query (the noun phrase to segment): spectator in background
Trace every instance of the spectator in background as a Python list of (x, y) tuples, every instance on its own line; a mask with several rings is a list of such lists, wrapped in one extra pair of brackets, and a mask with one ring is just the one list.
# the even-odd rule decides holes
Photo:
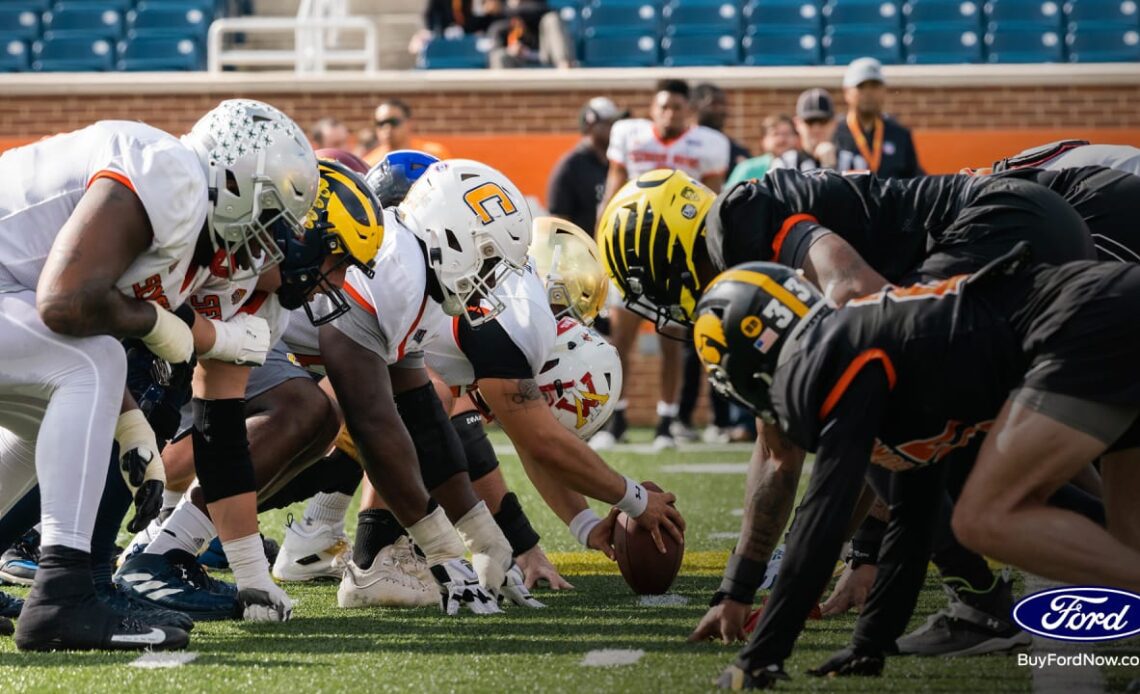
[(745, 160), (751, 158), (751, 151), (723, 132), (728, 113), (727, 96), (723, 89), (714, 84), (705, 82), (697, 84), (692, 91), (693, 107), (696, 111), (696, 118), (698, 124), (725, 134), (728, 138), (730, 149), (730, 170)]
[(614, 122), (628, 116), (628, 111), (620, 110), (610, 99), (603, 97), (594, 97), (582, 108), (579, 115), (579, 126), (583, 137), (575, 148), (562, 157), (553, 170), (548, 185), (547, 203), (551, 214), (567, 219), (580, 227), (590, 235), (594, 233), (598, 208), (604, 194), (608, 163), (606, 155), (610, 140), (610, 132)]
[(351, 147), (349, 130), (342, 122), (333, 117), (326, 117), (318, 120), (311, 126), (309, 136), (310, 141), (314, 149), (328, 148), (349, 151)]
[(377, 145), (363, 157), (370, 166), (375, 166), (391, 151), (410, 149), (422, 151), (441, 159), (451, 158), (450, 152), (441, 144), (421, 139), (414, 136), (411, 118), (411, 108), (402, 100), (393, 98), (383, 102), (377, 107), (374, 116)]
[(772, 168), (775, 161), (790, 152), (795, 156), (795, 152), (799, 147), (799, 140), (793, 119), (785, 114), (777, 114), (766, 117), (762, 123), (763, 134), (761, 142), (764, 153), (743, 162), (734, 169), (725, 184), (726, 189), (731, 187), (742, 181), (762, 177)]
[(858, 58), (849, 65), (843, 79), (844, 96), (848, 109), (845, 119), (838, 124), (835, 137), (838, 152), (837, 161), (839, 171), (869, 171), (882, 178), (906, 178), (924, 175), (918, 159), (910, 131), (883, 112), (886, 96), (885, 83), (880, 62), (872, 58)]
[(499, 0), (486, 0), (478, 5), (472, 0), (427, 0), (423, 16), (423, 28), (414, 34), (409, 45), (409, 52), (417, 56), (431, 39), (441, 37), (450, 38), (458, 38), (466, 34), (479, 34), (485, 32), (497, 21), (503, 18), (502, 12), (497, 12)]
[(567, 69), (577, 64), (574, 46), (557, 11), (551, 10), (544, 0), (508, 0), (504, 9), (501, 0), (484, 0), (484, 7), (503, 15), (487, 32), (495, 39), (495, 47), (490, 51), (489, 59), (490, 67), (498, 69), (543, 66)]
[(812, 88), (801, 93), (797, 100), (795, 123), (796, 130), (799, 135), (801, 149), (815, 160), (818, 168), (835, 169), (837, 164), (837, 150), (833, 140), (837, 125), (832, 97), (827, 90), (820, 88)]

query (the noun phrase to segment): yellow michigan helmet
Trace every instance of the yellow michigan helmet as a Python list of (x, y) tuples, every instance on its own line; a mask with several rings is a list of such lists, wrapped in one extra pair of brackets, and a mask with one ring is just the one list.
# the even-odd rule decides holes
[(558, 319), (568, 315), (586, 326), (591, 325), (605, 305), (610, 282), (598, 258), (597, 244), (582, 229), (570, 222), (556, 217), (538, 217), (533, 222), (530, 254), (536, 262), (536, 271), (546, 287), (549, 302)]
[(716, 197), (711, 190), (682, 171), (658, 169), (643, 174), (622, 187), (610, 201), (599, 219), (598, 244), (603, 266), (620, 291), (624, 302), (630, 310), (654, 322), (659, 330), (671, 323), (690, 324), (701, 289), (694, 254), (704, 253), (705, 219)]

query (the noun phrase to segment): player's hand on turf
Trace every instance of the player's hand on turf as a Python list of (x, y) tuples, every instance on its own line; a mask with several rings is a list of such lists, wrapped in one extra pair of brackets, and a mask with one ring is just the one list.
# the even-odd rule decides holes
[(590, 532), (587, 539), (586, 546), (590, 548), (601, 552), (608, 557), (611, 561), (616, 559), (616, 554), (613, 545), (613, 537), (617, 519), (621, 512), (618, 508), (612, 508), (609, 514), (598, 523)]
[(841, 676), (881, 676), (884, 665), (884, 656), (880, 653), (863, 652), (853, 646), (849, 646), (833, 654), (827, 661), (817, 668), (808, 671), (809, 675), (834, 677)]
[(717, 604), (710, 607), (688, 639), (689, 643), (715, 639), (719, 639), (725, 644), (730, 644), (739, 640), (746, 640), (744, 626), (752, 610), (752, 605), (739, 602), (726, 597)]
[(738, 690), (753, 689), (769, 689), (774, 687), (777, 682), (791, 679), (780, 665), (773, 664), (768, 666), (749, 671), (744, 670), (735, 665), (731, 665), (723, 671), (713, 684), (720, 689)]
[(135, 514), (128, 526), (128, 531), (136, 533), (144, 529), (160, 513), (165, 482), (165, 472), (154, 432), (141, 411), (136, 408), (120, 414), (116, 424), (115, 439), (119, 447), (119, 461), (120, 471), (134, 498)]
[(465, 604), (469, 610), (477, 614), (492, 614), (501, 612), (495, 596), (483, 588), (471, 564), (464, 559), (452, 559), (431, 567), (431, 571), (440, 588), (441, 594), (441, 607), (447, 615), (456, 615)]
[(831, 595), (821, 606), (821, 612), (823, 617), (841, 614), (853, 609), (861, 612), (877, 575), (877, 567), (870, 564), (862, 564), (853, 570), (850, 565), (845, 567)]
[(238, 603), (244, 620), (258, 622), (281, 622), (288, 621), (292, 615), (293, 603), (287, 594), (267, 577), (265, 581), (256, 586), (240, 589), (237, 596)]
[[(551, 590), (571, 590), (575, 587), (564, 579), (550, 562), (539, 544), (530, 549), (516, 557), (516, 566), (522, 570), (524, 578), (523, 584), (527, 591), (537, 586), (540, 581), (545, 582)], [(510, 572), (508, 572), (508, 581), (510, 578)]]
[(499, 594), (500, 603), (506, 598), (517, 606), (535, 609), (546, 608), (545, 604), (533, 597), (525, 584), (523, 572), (518, 564), (514, 563), (508, 571)]
[(685, 527), (685, 522), (679, 511), (673, 505), (676, 499), (674, 494), (666, 492), (655, 492), (651, 490), (647, 490), (649, 498), (648, 503), (644, 512), (636, 517), (636, 523), (650, 532), (659, 552), (666, 554), (666, 548), (661, 534), (663, 530), (669, 533), (678, 544), (684, 544), (683, 534)]

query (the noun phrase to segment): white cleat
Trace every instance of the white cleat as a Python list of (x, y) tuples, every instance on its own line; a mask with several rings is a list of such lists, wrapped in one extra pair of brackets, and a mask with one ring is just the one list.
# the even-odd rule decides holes
[(440, 606), (440, 591), (434, 580), (429, 584), (422, 580), (394, 558), (395, 545), (383, 548), (368, 569), (362, 569), (350, 560), (347, 565), (337, 593), (338, 606), (342, 608), (355, 608), (376, 606), (405, 607)]
[(280, 581), (300, 582), (324, 579), (340, 579), (351, 557), (351, 548), (342, 525), (315, 524), (307, 519), (299, 523), (290, 518), (286, 526), (285, 538), (273, 566), (272, 575)]
[(675, 450), (677, 447), (677, 441), (671, 436), (657, 435), (653, 442), (652, 447), (655, 452), (661, 452), (667, 450)]
[(409, 536), (403, 535), (391, 547), (391, 556), (403, 569), (407, 573), (419, 579), (428, 586), (434, 585), (435, 581), (425, 558), (415, 551), (414, 544)]
[(617, 442), (612, 433), (603, 429), (597, 432), (588, 442), (589, 447), (595, 451), (605, 451), (613, 449)]

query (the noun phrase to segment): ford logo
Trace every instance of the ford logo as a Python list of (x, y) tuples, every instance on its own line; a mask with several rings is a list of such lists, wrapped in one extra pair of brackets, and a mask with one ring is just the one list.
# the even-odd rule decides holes
[(1024, 597), (1012, 609), (1012, 619), (1028, 632), (1051, 639), (1070, 641), (1105, 641), (1126, 638), (1140, 633), (1140, 595), (1118, 589), (1087, 586), (1074, 586), (1043, 591)]

